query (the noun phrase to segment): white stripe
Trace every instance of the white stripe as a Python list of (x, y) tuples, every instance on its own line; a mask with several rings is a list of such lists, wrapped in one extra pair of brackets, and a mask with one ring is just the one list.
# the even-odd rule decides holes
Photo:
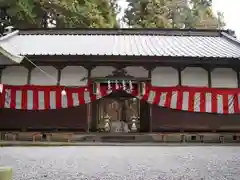
[(150, 91), (148, 97), (147, 101), (148, 103), (153, 104), (154, 99), (156, 95), (156, 92), (154, 91)]
[(56, 91), (50, 91), (50, 109), (56, 109)]
[(162, 108), (165, 104), (167, 95), (167, 92), (162, 92), (160, 98), (159, 102), (159, 106), (162, 106)]
[(38, 98), (39, 106), (38, 104), (39, 109), (38, 107), (39, 110), (44, 110), (45, 108), (45, 102), (44, 104), (45, 100), (44, 95), (44, 91), (39, 91), (38, 94)]
[(16, 97), (15, 104), (16, 102), (15, 106), (15, 109), (22, 109), (22, 91), (21, 90), (17, 90), (16, 93)]
[(67, 95), (61, 95), (61, 104), (62, 108), (67, 108), (68, 106)]
[(175, 109), (177, 108), (177, 101), (178, 95), (178, 91), (173, 91), (172, 93), (170, 105), (170, 108)]
[(228, 95), (228, 113), (231, 114), (235, 113), (234, 108), (234, 102), (235, 104), (234, 99), (234, 95)]
[(6, 108), (10, 108), (11, 100), (11, 89), (6, 89), (5, 92), (5, 98), (4, 107)]
[(31, 90), (27, 90), (27, 110), (32, 110), (33, 108), (33, 102), (34, 104), (33, 99), (33, 91)]
[(90, 92), (86, 91), (84, 91), (84, 98), (85, 104), (92, 102), (91, 101)]
[(187, 111), (189, 110), (189, 92), (183, 92), (183, 99), (182, 110)]
[(217, 94), (217, 113), (222, 114), (223, 112), (223, 95), (221, 95)]
[(201, 100), (200, 93), (195, 93), (194, 98), (194, 112), (200, 112), (200, 106)]
[(206, 93), (205, 96), (205, 102), (206, 112), (211, 113), (212, 111), (212, 94), (210, 93)]
[(73, 103), (73, 105), (74, 107), (79, 106), (80, 102), (79, 104), (79, 100), (78, 93), (72, 93)]

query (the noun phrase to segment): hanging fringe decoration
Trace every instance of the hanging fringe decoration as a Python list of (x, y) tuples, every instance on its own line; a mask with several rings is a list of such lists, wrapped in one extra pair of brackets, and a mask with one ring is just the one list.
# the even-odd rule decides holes
[(115, 87), (117, 91), (119, 89), (119, 85), (117, 79), (115, 82)]
[(140, 82), (140, 87), (139, 85), (140, 90), (140, 94), (143, 95), (146, 93), (146, 83), (144, 82)]
[(95, 95), (100, 94), (100, 90), (101, 86), (100, 83), (96, 82), (98, 83), (93, 83), (93, 92)]

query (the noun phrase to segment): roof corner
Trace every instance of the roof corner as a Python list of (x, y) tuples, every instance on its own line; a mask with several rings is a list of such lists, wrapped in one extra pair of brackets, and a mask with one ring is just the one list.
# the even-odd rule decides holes
[(17, 35), (20, 32), (17, 30), (15, 31), (14, 31), (2, 37), (0, 37), (0, 53), (2, 54), (16, 63), (21, 63), (24, 58), (23, 56), (17, 55), (10, 52), (3, 47), (1, 43), (2, 41), (6, 41), (10, 38)]
[(20, 30), (16, 30), (12, 32), (5, 35), (1, 37), (0, 36), (0, 41), (6, 40), (16, 35), (18, 35), (19, 31)]
[(240, 47), (240, 41), (234, 36), (230, 34), (225, 32), (221, 32), (221, 35), (228, 40), (237, 45)]

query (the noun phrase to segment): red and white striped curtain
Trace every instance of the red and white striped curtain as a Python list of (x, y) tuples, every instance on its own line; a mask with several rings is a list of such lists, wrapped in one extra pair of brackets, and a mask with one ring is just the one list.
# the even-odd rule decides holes
[(240, 112), (240, 89), (223, 89), (207, 88), (185, 87), (179, 87), (148, 87), (146, 94), (141, 98), (152, 104), (159, 106), (179, 110), (193, 112), (211, 113), (224, 114), (234, 114)]
[[(82, 104), (90, 103), (92, 101), (97, 97), (91, 95), (91, 90), (89, 87), (67, 88), (56, 86), (13, 86), (3, 85), (3, 91), (1, 97), (1, 106), (4, 108), (8, 108), (24, 110), (41, 110), (52, 109), (67, 108), (81, 105)], [(66, 90), (66, 95), (62, 95), (62, 90)]]
[[(223, 89), (207, 88), (185, 87), (153, 87), (150, 85), (146, 85), (146, 89), (144, 94), (140, 94), (136, 88), (130, 93), (134, 96), (149, 103), (162, 107), (191, 112), (216, 113), (219, 114), (234, 114), (240, 112), (240, 89)], [(56, 109), (74, 107), (92, 102), (110, 94), (107, 87), (101, 86), (99, 94), (95, 95), (91, 86), (72, 88), (68, 88), (57, 86), (12, 86), (4, 85), (0, 103), (2, 108), (9, 108), (23, 110), (39, 110)], [(66, 95), (62, 95), (62, 90), (66, 90)], [(116, 89), (112, 89), (112, 91), (116, 91)]]

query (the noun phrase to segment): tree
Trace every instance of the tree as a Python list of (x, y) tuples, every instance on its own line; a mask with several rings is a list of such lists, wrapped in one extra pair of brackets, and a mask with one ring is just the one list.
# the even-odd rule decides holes
[(195, 26), (198, 28), (206, 28), (219, 29), (225, 26), (225, 24), (223, 20), (223, 14), (219, 12), (217, 12), (217, 16), (216, 14), (215, 16), (212, 10), (212, 0), (191, 0), (192, 10), (193, 14), (195, 17)]
[(212, 11), (212, 5), (211, 0), (126, 0), (129, 4), (128, 8), (125, 11), (124, 21), (131, 27), (150, 27), (173, 28), (222, 28), (224, 25), (223, 19), (223, 15), (220, 13), (215, 17)]
[(125, 11), (124, 21), (126, 22), (128, 26), (132, 27), (143, 28), (152, 28), (159, 27), (157, 28), (171, 27), (171, 23), (167, 17), (168, 15), (168, 10), (166, 6), (165, 8), (165, 0), (148, 0), (150, 1), (142, 0), (127, 0), (128, 4), (129, 3), (128, 7)]
[(0, 0), (0, 7), (6, 8), (7, 19), (8, 19), (10, 24), (17, 28), (26, 28), (47, 27), (50, 25), (54, 27), (62, 27), (60, 28), (69, 27), (76, 27), (80, 28), (95, 27), (117, 27), (118, 24), (116, 18), (118, 8), (117, 5), (116, 0), (53, 0), (4, 0)]

